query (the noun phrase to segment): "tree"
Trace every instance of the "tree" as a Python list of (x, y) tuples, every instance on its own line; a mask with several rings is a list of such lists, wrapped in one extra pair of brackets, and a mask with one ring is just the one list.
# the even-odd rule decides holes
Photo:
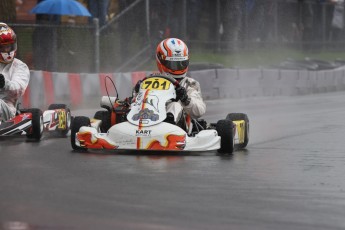
[(1, 0), (0, 3), (0, 20), (1, 22), (10, 23), (14, 23), (16, 20), (16, 15), (15, 0)]

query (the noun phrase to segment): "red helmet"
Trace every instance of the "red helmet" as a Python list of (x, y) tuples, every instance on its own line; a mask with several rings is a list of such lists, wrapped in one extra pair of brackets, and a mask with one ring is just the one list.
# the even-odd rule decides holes
[(15, 32), (6, 24), (1, 22), (0, 23), (0, 62), (7, 64), (12, 62), (14, 59), (16, 55), (17, 47), (17, 40)]
[(160, 72), (171, 76), (178, 79), (185, 77), (188, 69), (189, 61), (189, 57), (188, 48), (186, 44), (182, 40), (175, 38), (167, 38), (158, 44), (156, 52), (156, 58), (157, 66)]

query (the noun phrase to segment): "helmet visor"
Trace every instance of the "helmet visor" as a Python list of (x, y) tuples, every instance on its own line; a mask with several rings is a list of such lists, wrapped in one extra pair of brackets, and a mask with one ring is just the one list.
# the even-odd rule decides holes
[(0, 47), (0, 52), (3, 53), (8, 53), (12, 51), (16, 50), (17, 46), (16, 48), (16, 43), (12, 43), (10, 44), (1, 44)]
[(189, 60), (178, 61), (174, 61), (164, 60), (164, 63), (162, 63), (164, 66), (171, 70), (176, 71), (183, 70), (187, 68), (189, 64)]

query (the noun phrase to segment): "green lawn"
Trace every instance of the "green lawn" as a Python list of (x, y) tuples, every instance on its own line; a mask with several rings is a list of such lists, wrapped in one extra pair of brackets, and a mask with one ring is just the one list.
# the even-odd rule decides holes
[(239, 68), (253, 68), (262, 67), (279, 64), (281, 62), (289, 58), (297, 60), (302, 60), (308, 57), (314, 59), (318, 59), (328, 61), (333, 61), (339, 59), (345, 60), (345, 52), (305, 52), (293, 50), (283, 49), (278, 50), (263, 50), (248, 52), (244, 51), (233, 54), (226, 54), (204, 53), (196, 53), (190, 55), (190, 62), (203, 62), (218, 63), (224, 65), (225, 67), (232, 68), (236, 67)]
[[(194, 52), (190, 51), (190, 63), (214, 63), (221, 64), (227, 68), (250, 68), (267, 67), (272, 65), (276, 65), (285, 60), (289, 58), (297, 60), (302, 60), (308, 57), (313, 59), (317, 59), (327, 61), (334, 61), (338, 59), (345, 60), (345, 52), (306, 52), (290, 49), (268, 50), (261, 49), (263, 50), (251, 51), (252, 52), (244, 51), (231, 54), (223, 54), (208, 52)], [(153, 59), (142, 69), (150, 71), (156, 68), (155, 60)]]

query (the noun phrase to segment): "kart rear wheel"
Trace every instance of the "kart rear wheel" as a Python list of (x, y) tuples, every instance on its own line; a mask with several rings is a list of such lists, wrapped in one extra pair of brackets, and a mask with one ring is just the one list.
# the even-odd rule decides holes
[(245, 124), (244, 141), (243, 143), (238, 145), (238, 148), (242, 148), (241, 149), (246, 147), (249, 141), (249, 120), (247, 115), (243, 113), (229, 113), (226, 117), (227, 120), (236, 121), (240, 120), (244, 120)]
[(74, 117), (71, 127), (71, 144), (73, 149), (76, 150), (85, 150), (87, 149), (76, 145), (75, 141), (76, 139), (76, 134), (82, 126), (90, 126), (90, 120), (88, 117), (82, 116), (76, 116), (78, 117)]
[(50, 106), (49, 104), (48, 110), (52, 110), (61, 109), (65, 110), (66, 114), (66, 128), (63, 130), (56, 130), (57, 133), (62, 136), (66, 136), (69, 131), (71, 127), (71, 124), (72, 118), (70, 109), (68, 108), (66, 104), (51, 104)]
[(221, 138), (221, 146), (219, 150), (217, 151), (220, 153), (226, 153), (230, 154), (233, 153), (234, 149), (234, 125), (232, 121), (230, 120), (225, 119), (223, 120), (219, 120), (216, 125), (216, 129), (218, 133), (218, 134)]
[(26, 109), (25, 112), (30, 113), (32, 114), (32, 118), (31, 122), (32, 122), (31, 132), (27, 133), (27, 139), (33, 141), (40, 141), (40, 140), (42, 136), (44, 127), (43, 126), (43, 114), (41, 110), (36, 108), (32, 108), (30, 109)]
[(100, 128), (100, 131), (103, 133), (105, 133), (110, 129), (111, 125), (111, 120), (109, 111), (108, 111), (100, 110), (102, 111), (97, 111), (94, 116), (94, 118), (102, 121)]

